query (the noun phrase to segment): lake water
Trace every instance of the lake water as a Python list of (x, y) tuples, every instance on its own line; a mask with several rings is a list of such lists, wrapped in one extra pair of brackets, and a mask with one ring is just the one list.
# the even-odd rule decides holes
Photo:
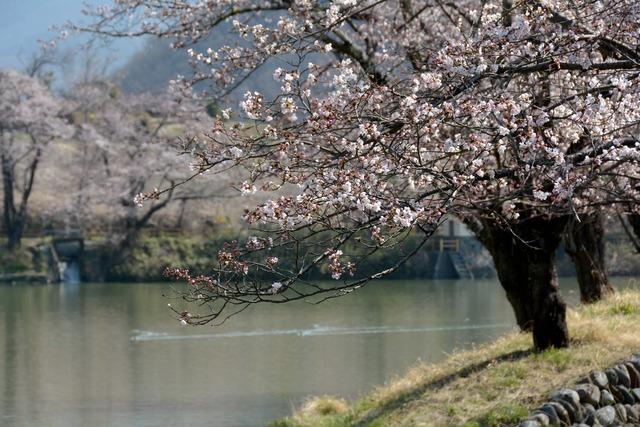
[[(499, 285), (494, 281), (386, 281), (371, 284), (354, 294), (318, 305), (300, 303), (257, 307), (239, 314), (221, 327), (184, 327), (171, 317), (164, 294), (167, 284), (97, 284), (0, 287), (0, 426), (260, 426), (288, 414), (309, 395), (336, 394), (353, 398), (403, 372), (418, 361), (438, 361), (451, 352), (489, 340), (515, 327), (514, 317)], [(566, 299), (575, 303), (577, 299), (574, 280), (561, 281)], [(633, 279), (615, 279), (616, 286), (633, 285)]]

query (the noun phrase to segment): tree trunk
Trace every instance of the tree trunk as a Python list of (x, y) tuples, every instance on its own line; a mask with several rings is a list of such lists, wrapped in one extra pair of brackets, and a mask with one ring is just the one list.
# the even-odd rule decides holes
[(528, 250), (527, 257), (529, 264), (529, 272), (528, 281), (531, 287), (534, 316), (533, 339), (535, 349), (546, 349), (552, 347), (566, 347), (569, 343), (568, 329), (566, 322), (566, 305), (562, 299), (559, 290), (555, 265), (555, 252), (560, 242), (562, 229), (553, 230), (553, 224), (547, 230), (543, 220), (541, 226), (532, 228), (533, 234), (538, 234), (537, 239), (532, 240), (530, 244), (535, 247)]
[(7, 247), (9, 252), (12, 252), (21, 247), (21, 243), (22, 231), (23, 227), (22, 224), (13, 224), (12, 228), (7, 231), (7, 235), (8, 239)]
[(492, 256), (499, 280), (514, 311), (517, 323), (522, 331), (531, 331), (533, 327), (533, 313), (530, 292), (525, 279), (528, 273), (528, 266), (526, 255), (522, 245), (517, 245), (513, 235), (509, 230), (492, 222), (485, 221), (483, 224), (487, 237), (480, 239)]
[(631, 214), (627, 216), (629, 217), (628, 218), (636, 238), (640, 240), (640, 214)]
[(584, 216), (580, 222), (573, 218), (568, 225), (564, 238), (566, 251), (575, 265), (581, 298), (582, 303), (592, 303), (598, 301), (608, 294), (614, 292), (613, 286), (609, 283), (606, 271), (605, 260), (605, 243), (602, 213), (598, 213), (592, 215)]
[(519, 222), (510, 229), (492, 220), (482, 220), (483, 228), (479, 237), (491, 254), (501, 283), (514, 310), (517, 322), (522, 330), (533, 332), (534, 347), (541, 350), (552, 347), (566, 347), (569, 342), (568, 330), (566, 323), (566, 305), (562, 299), (559, 291), (555, 266), (555, 252), (560, 242), (562, 233), (566, 223), (566, 218), (532, 218)]
[[(135, 247), (137, 243), (140, 233), (149, 222), (153, 215), (168, 205), (173, 199), (173, 189), (171, 189), (163, 200), (159, 202), (151, 204), (144, 214), (138, 217), (139, 208), (135, 206), (134, 202), (135, 192), (130, 192), (129, 197), (121, 199), (120, 203), (126, 211), (125, 222), (124, 221), (125, 230), (124, 234), (115, 245), (112, 246), (105, 257), (103, 263), (108, 274), (113, 271), (114, 267), (124, 261)], [(175, 183), (171, 182), (172, 187)]]
[(16, 229), (16, 221), (17, 213), (15, 205), (14, 188), (14, 169), (12, 160), (3, 154), (1, 157), (2, 179), (3, 183), (3, 220), (5, 231), (7, 234), (8, 239), (7, 248), (11, 252), (20, 247), (21, 231)]
[[(24, 187), (20, 195), (21, 197), (19, 207), (16, 203), (14, 187), (16, 182), (16, 164), (9, 154), (3, 153), (0, 157), (1, 164), (4, 196), (3, 213), (5, 227), (8, 238), (8, 250), (13, 251), (20, 247), (22, 234), (27, 220), (27, 205), (35, 180), (36, 171), (42, 154), (42, 149), (38, 147), (25, 172)], [(37, 146), (36, 140), (31, 137), (34, 146)]]

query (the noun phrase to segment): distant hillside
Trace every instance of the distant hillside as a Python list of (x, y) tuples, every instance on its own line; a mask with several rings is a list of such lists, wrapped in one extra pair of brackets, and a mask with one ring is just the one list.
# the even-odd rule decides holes
[(170, 49), (168, 40), (160, 39), (149, 39), (143, 49), (132, 55), (128, 62), (116, 72), (117, 79), (123, 91), (130, 93), (159, 92), (165, 89), (169, 81), (179, 75), (189, 75), (191, 72), (186, 51)]
[[(116, 78), (123, 90), (128, 93), (157, 92), (166, 89), (169, 81), (179, 75), (190, 76), (192, 71), (186, 49), (171, 49), (169, 40), (153, 38), (148, 40), (144, 48), (133, 55), (127, 63), (116, 72)], [(260, 91), (268, 97), (275, 94), (279, 87), (278, 83), (273, 79), (273, 73), (276, 68), (283, 65), (282, 61), (272, 60), (253, 73), (250, 77), (229, 96), (225, 103), (235, 106), (242, 98), (244, 93), (248, 91)], [(204, 52), (208, 48), (216, 49), (225, 44), (234, 44), (238, 39), (227, 31), (228, 25), (224, 25), (216, 30), (209, 38), (191, 46), (194, 50)], [(200, 89), (211, 89), (201, 85)]]

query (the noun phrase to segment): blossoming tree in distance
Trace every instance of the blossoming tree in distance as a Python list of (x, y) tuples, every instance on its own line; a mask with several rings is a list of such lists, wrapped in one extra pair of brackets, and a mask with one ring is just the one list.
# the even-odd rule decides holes
[[(199, 324), (222, 318), (260, 302), (280, 303), (300, 299), (317, 301), (343, 295), (393, 271), (427, 241), (447, 214), (462, 218), (491, 252), (500, 279), (520, 326), (533, 332), (534, 346), (541, 349), (569, 344), (564, 305), (558, 290), (553, 257), (567, 223), (598, 215), (605, 210), (638, 211), (639, 146), (638, 142), (640, 50), (640, 4), (634, 0), (575, 1), (553, 0), (443, 2), (438, 0), (218, 1), (119, 0), (111, 6), (90, 10), (96, 24), (81, 29), (109, 36), (153, 35), (170, 38), (176, 47), (186, 47), (207, 37), (221, 22), (232, 21), (239, 43), (214, 50), (190, 51), (196, 69), (193, 77), (175, 82), (186, 91), (197, 82), (209, 82), (211, 94), (227, 92), (262, 67), (277, 66), (274, 76), (280, 88), (278, 96), (267, 98), (259, 92), (247, 92), (241, 105), (246, 119), (234, 125), (218, 119), (206, 138), (188, 141), (184, 147), (195, 155), (197, 173), (243, 168), (246, 180), (237, 184), (241, 192), (270, 194), (268, 201), (246, 212), (246, 222), (264, 231), (244, 242), (233, 242), (219, 251), (217, 267), (210, 276), (193, 277), (185, 269), (171, 272), (189, 283), (183, 299), (212, 311), (180, 314), (185, 322)], [(391, 247), (388, 268), (372, 273), (362, 269), (368, 256)], [(315, 268), (326, 268), (335, 282), (329, 286), (305, 280)], [(412, 231), (423, 236), (413, 247), (401, 242)], [(295, 260), (285, 266), (274, 254), (279, 250)]]
[[(78, 130), (75, 137), (79, 148), (66, 166), (77, 178), (67, 207), (68, 217), (73, 219), (80, 229), (91, 226), (91, 221), (100, 221), (102, 226), (106, 223), (116, 231), (109, 233), (109, 242), (102, 250), (102, 270), (117, 276), (119, 271), (125, 270), (144, 230), (151, 226), (161, 212), (177, 213), (188, 203), (200, 203), (215, 196), (225, 196), (224, 180), (219, 177), (200, 177), (194, 185), (182, 186), (166, 193), (161, 199), (147, 202), (142, 207), (136, 196), (146, 189), (171, 187), (192, 175), (187, 163), (173, 142), (181, 136), (204, 133), (210, 117), (189, 99), (178, 100), (166, 93), (125, 94), (109, 81), (99, 76), (91, 76), (66, 90), (66, 99), (75, 107), (71, 115)], [(98, 211), (100, 216), (90, 214)]]
[(38, 78), (25, 75), (13, 70), (0, 70), (0, 168), (2, 172), (3, 208), (3, 225), (8, 238), (7, 242), (8, 250), (12, 251), (20, 246), (28, 215), (28, 205), (36, 180), (38, 169), (48, 144), (56, 137), (68, 136), (73, 132), (64, 117), (65, 107)]

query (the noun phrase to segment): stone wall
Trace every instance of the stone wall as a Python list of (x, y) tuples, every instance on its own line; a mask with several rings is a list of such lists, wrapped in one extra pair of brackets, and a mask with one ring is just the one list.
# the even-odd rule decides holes
[(609, 369), (591, 372), (588, 377), (580, 380), (576, 385), (553, 392), (548, 401), (542, 404), (517, 426), (519, 427), (562, 426), (601, 426), (605, 427), (614, 426), (640, 426), (640, 352), (628, 359)]

